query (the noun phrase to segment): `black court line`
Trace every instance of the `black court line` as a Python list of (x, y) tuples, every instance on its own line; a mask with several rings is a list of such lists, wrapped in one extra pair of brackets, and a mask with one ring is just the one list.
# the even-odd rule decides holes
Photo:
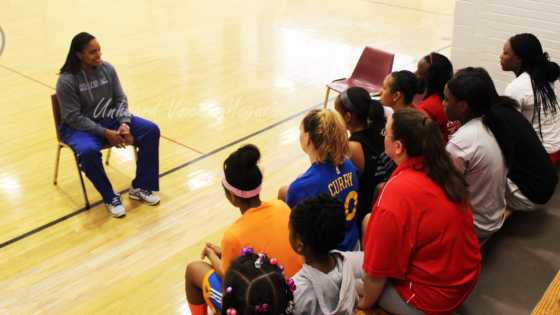
[(0, 34), (2, 39), (2, 43), (0, 47), (0, 56), (2, 55), (5, 45), (5, 36), (3, 31), (1, 27), (0, 28)]
[[(322, 106), (324, 102), (318, 104), (304, 110), (272, 125), (258, 131), (240, 139), (230, 143), (183, 164), (165, 172), (159, 175), (159, 179), (188, 166), (237, 144), (255, 136), (271, 129), (304, 114), (313, 109)], [(16, 242), (39, 232), (66, 220), (84, 212), (88, 210), (84, 207), (76, 211), (44, 225), (1, 244), (0, 245), (0, 249)], [(90, 209), (103, 204), (102, 199), (90, 205)], [(122, 195), (128, 191), (128, 188), (117, 193)], [(328, 100), (332, 101), (337, 97), (334, 97)]]
[(377, 4), (395, 7), (412, 10), (423, 12), (436, 14), (448, 16), (454, 16), (452, 15), (443, 13), (432, 11), (425, 10), (413, 8), (392, 4), (391, 4), (380, 2), (369, 0), (361, 0), (363, 1)]
[[(308, 112), (311, 110), (316, 108), (324, 104), (324, 101), (318, 104), (304, 110), (283, 120), (265, 128), (258, 131), (245, 137), (230, 143), (215, 150), (205, 154), (197, 158), (179, 166), (167, 171), (160, 175), (160, 178), (199, 161), (214, 154), (246, 140), (273, 128)], [(332, 101), (337, 97), (333, 97), (327, 101)]]
[[(240, 139), (225, 145), (219, 148), (190, 161), (178, 166), (159, 175), (159, 179), (188, 166), (237, 144), (262, 133), (282, 124), (304, 114), (313, 109), (319, 107), (325, 103), (323, 102), (315, 105), (265, 128), (251, 134)], [(46, 229), (57, 224), (84, 212), (88, 210), (84, 207), (74, 212), (46, 224), (26, 233), (0, 244), (0, 249), (12, 244)], [(102, 204), (103, 204), (102, 199), (90, 205), (90, 209)], [(420, 60), (420, 58), (399, 68), (396, 71), (400, 70)], [(125, 189), (117, 193), (122, 195), (129, 190)], [(451, 46), (451, 44), (436, 51), (438, 52)], [(329, 102), (333, 101), (336, 97), (333, 97), (327, 101)]]

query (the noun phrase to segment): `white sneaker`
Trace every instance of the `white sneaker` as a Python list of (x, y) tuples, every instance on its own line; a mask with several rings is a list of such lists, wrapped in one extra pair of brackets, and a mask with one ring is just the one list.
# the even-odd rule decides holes
[(121, 201), (121, 196), (117, 193), (113, 198), (111, 203), (109, 204), (105, 204), (108, 209), (109, 213), (114, 217), (118, 218), (126, 215), (126, 212), (124, 207)]
[(136, 200), (141, 200), (145, 203), (149, 205), (155, 205), (160, 202), (160, 198), (156, 195), (154, 194), (150, 191), (143, 189), (134, 189), (131, 184), (131, 186), (129, 190), (129, 198)]

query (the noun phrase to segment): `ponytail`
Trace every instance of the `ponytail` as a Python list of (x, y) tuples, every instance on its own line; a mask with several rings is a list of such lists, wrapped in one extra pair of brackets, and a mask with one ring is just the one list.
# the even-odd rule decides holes
[(391, 73), (392, 80), (389, 84), (390, 91), (393, 93), (400, 92), (404, 96), (405, 104), (408, 105), (412, 104), (415, 95), (424, 93), (426, 86), (426, 81), (422, 78), (417, 76), (410, 71), (406, 70), (402, 70), (400, 71), (396, 71)]
[(537, 116), (539, 123), (539, 132), (542, 140), (543, 138), (542, 129), (541, 114), (544, 110), (545, 117), (549, 114), (556, 115), (558, 112), (558, 100), (555, 91), (554, 82), (560, 78), (560, 70), (559, 65), (549, 60), (549, 55), (545, 52), (539, 57), (538, 57), (534, 67), (527, 67), (527, 71), (531, 78), (531, 82), (534, 96), (534, 100), (533, 121)]
[(334, 166), (338, 166), (351, 156), (351, 148), (349, 142), (345, 124), (341, 116), (333, 110), (329, 109), (314, 109), (305, 116), (302, 122), (304, 132), (308, 133), (317, 151), (317, 157), (319, 162), (330, 161)]
[(495, 138), (501, 150), (505, 160), (505, 165), (509, 168), (512, 162), (514, 151), (514, 145), (513, 140), (511, 136), (514, 132), (506, 122), (501, 112), (497, 111), (493, 106), (491, 108), (483, 112), (482, 121), (487, 130), (488, 128)]
[(379, 100), (372, 99), (370, 102), (370, 105), (368, 113), (369, 125), (369, 129), (371, 132), (375, 143), (376, 142), (382, 142), (384, 138), (380, 133), (382, 129), (384, 129), (386, 124), (385, 113), (383, 105)]
[(368, 91), (360, 87), (354, 87), (342, 92), (339, 97), (340, 103), (342, 106), (340, 108), (343, 116), (348, 112), (359, 118), (359, 120), (364, 121), (368, 124), (370, 132), (374, 142), (383, 143), (383, 138), (380, 134), (381, 130), (385, 128), (386, 122), (383, 104), (377, 100), (373, 100)]
[(407, 153), (408, 157), (422, 156), (423, 162), (423, 167), (427, 176), (435, 182), (438, 186), (442, 188), (449, 200), (456, 204), (464, 211), (470, 211), (471, 206), (469, 196), (469, 192), (467, 188), (469, 185), (463, 174), (456, 168), (447, 152), (437, 124), (420, 111), (412, 109), (405, 109), (395, 112), (392, 116), (393, 121), (392, 128), (394, 140), (401, 141)]

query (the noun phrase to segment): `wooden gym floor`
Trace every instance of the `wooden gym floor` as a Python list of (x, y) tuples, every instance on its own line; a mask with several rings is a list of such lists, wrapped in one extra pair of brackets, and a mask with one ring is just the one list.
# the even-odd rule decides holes
[[(396, 53), (395, 69), (414, 69), (417, 60), (433, 50), (449, 55), (450, 42), (438, 38), (451, 37), (454, 0), (370, 0), (190, 1), (33, 1), (5, 0), (0, 3), (0, 25), (2, 32), (0, 51), (0, 125), (5, 129), (0, 145), (0, 314), (188, 314), (183, 287), (183, 274), (188, 262), (198, 259), (203, 240), (219, 243), (224, 230), (241, 214), (226, 201), (219, 179), (223, 160), (242, 143), (255, 143), (261, 150), (265, 178), (262, 200), (274, 199), (279, 187), (290, 182), (310, 165), (300, 148), (298, 127), (304, 112), (322, 105), (327, 83), (335, 79), (349, 76), (364, 46), (370, 45)], [(50, 101), (58, 77), (57, 73), (65, 60), (72, 37), (84, 30), (97, 37), (101, 45), (104, 59), (115, 66), (133, 113), (156, 122), (161, 128), (160, 157), (160, 205), (152, 207), (124, 198), (128, 215), (122, 220), (109, 216), (100, 196), (86, 178), (86, 186), (92, 208), (86, 212), (75, 164), (69, 151), (63, 148), (57, 186), (53, 185), (56, 140)], [(121, 192), (127, 190), (136, 171), (132, 149), (114, 150), (106, 170), (115, 190)]]

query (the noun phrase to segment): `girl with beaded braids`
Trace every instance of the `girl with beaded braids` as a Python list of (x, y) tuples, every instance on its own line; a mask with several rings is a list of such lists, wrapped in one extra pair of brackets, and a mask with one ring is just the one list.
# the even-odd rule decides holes
[(374, 202), (383, 184), (387, 181), (394, 169), (394, 163), (386, 154), (383, 139), (379, 132), (385, 127), (386, 121), (384, 114), (384, 107), (380, 101), (371, 99), (370, 94), (364, 89), (360, 87), (352, 87), (339, 95), (335, 100), (334, 105), (335, 109), (342, 117), (351, 135), (349, 139), (352, 153), (350, 159), (353, 165), (357, 168), (359, 185), (358, 194), (361, 198), (356, 211), (357, 225), (360, 229), (364, 218), (371, 210)]
[(265, 252), (282, 262), (286, 278), (290, 278), (301, 269), (304, 260), (295, 253), (287, 241), (289, 237), (288, 223), (291, 209), (283, 201), (261, 201), (259, 195), (262, 185), (263, 176), (258, 164), (260, 157), (260, 151), (256, 146), (249, 144), (241, 147), (227, 158), (223, 165), (222, 182), (226, 197), (231, 204), (240, 210), (241, 216), (235, 223), (226, 230), (221, 242), (221, 247), (207, 242), (201, 254), (201, 259), (208, 257), (211, 264), (201, 261), (192, 262), (187, 267), (185, 278), (185, 286), (187, 298), (192, 315), (205, 315), (208, 305), (214, 313), (221, 310), (222, 290), (222, 280), (231, 260), (239, 256), (242, 249), (252, 246), (255, 252)]
[(532, 34), (525, 33), (513, 36), (504, 44), (503, 51), (500, 57), (500, 62), (503, 71), (512, 71), (516, 77), (506, 88), (504, 94), (518, 101), (521, 106), (520, 111), (532, 124), (554, 165), (560, 157), (560, 117), (558, 99), (555, 89), (554, 84), (560, 77), (560, 68), (557, 63), (550, 61), (548, 53), (544, 52), (540, 42), (536, 36)]
[(336, 248), (341, 251), (359, 250), (359, 232), (356, 222), (356, 207), (358, 203), (358, 183), (357, 170), (349, 159), (351, 155), (351, 148), (349, 142), (345, 123), (342, 118), (336, 111), (329, 109), (316, 109), (309, 112), (304, 118), (300, 126), (300, 144), (303, 150), (309, 157), (312, 165), (308, 170), (289, 185), (280, 188), (278, 199), (285, 200), (289, 207), (293, 209), (298, 202), (310, 196), (316, 196), (323, 192), (327, 192), (341, 200), (345, 205), (347, 230), (345, 239)]
[(456, 167), (464, 174), (468, 182), (473, 212), (475, 230), (479, 240), (499, 230), (503, 223), (506, 205), (505, 195), (506, 191), (508, 170), (513, 158), (513, 143), (512, 132), (502, 114), (492, 106), (492, 95), (483, 80), (473, 74), (457, 75), (448, 82), (444, 91), (445, 95), (444, 105), (446, 114), (449, 119), (459, 121), (461, 126), (449, 141), (446, 147), (452, 158)]
[(224, 276), (223, 286), (225, 290), (222, 300), (222, 315), (292, 315), (295, 309), (293, 292), (297, 289), (292, 280), (286, 281), (282, 271), (281, 260), (269, 257), (264, 254), (257, 254), (256, 252), (242, 253), (242, 256), (233, 260), (232, 261)]

